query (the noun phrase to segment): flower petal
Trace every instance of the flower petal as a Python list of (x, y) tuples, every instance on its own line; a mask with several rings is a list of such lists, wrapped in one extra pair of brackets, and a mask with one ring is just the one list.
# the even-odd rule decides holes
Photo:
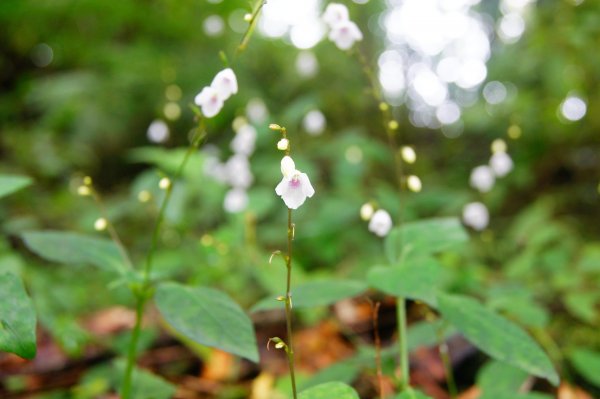
[(217, 93), (220, 99), (224, 101), (234, 94), (238, 92), (238, 88), (237, 79), (234, 72), (231, 68), (226, 68), (218, 73), (214, 78), (211, 84), (211, 86)]

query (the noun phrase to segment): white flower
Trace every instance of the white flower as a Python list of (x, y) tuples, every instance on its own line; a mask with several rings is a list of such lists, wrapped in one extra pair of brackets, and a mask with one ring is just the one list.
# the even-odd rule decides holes
[(294, 170), (290, 177), (286, 177), (285, 173), (281, 181), (277, 186), (275, 190), (276, 194), (280, 196), (284, 201), (284, 202), (289, 209), (296, 209), (304, 203), (307, 197), (309, 198), (314, 195), (315, 191), (311, 184), (307, 175), (298, 170)]
[(488, 210), (485, 205), (479, 202), (474, 202), (466, 205), (463, 209), (463, 213), (462, 217), (465, 225), (469, 226), (476, 230), (480, 231), (484, 229), (488, 226), (489, 220), (489, 214)]
[(167, 124), (163, 121), (158, 119), (152, 122), (148, 128), (147, 132), (147, 136), (150, 141), (156, 143), (162, 143), (166, 141), (169, 137), (169, 128)]
[(227, 181), (232, 187), (241, 188), (247, 188), (251, 185), (253, 181), (253, 177), (252, 173), (250, 169), (250, 164), (246, 156), (240, 154), (236, 154), (229, 158), (226, 164), (227, 177)]
[(493, 172), (491, 168), (487, 165), (483, 165), (477, 167), (472, 170), (470, 177), (470, 185), (474, 188), (483, 193), (488, 192), (491, 190), (495, 182), (495, 177)]
[(296, 171), (295, 164), (292, 158), (291, 157), (286, 155), (282, 158), (281, 163), (281, 171), (284, 178), (289, 179), (293, 176)]
[(347, 8), (345, 5), (338, 3), (330, 3), (326, 8), (323, 15), (323, 20), (330, 28), (334, 28), (338, 23), (349, 20), (349, 13)]
[(303, 119), (303, 126), (307, 133), (311, 135), (316, 136), (322, 134), (326, 126), (326, 119), (323, 113), (316, 109), (308, 112)]
[(223, 101), (227, 100), (231, 95), (237, 93), (238, 87), (236, 76), (231, 68), (226, 68), (218, 73), (214, 78), (210, 86), (218, 93), (220, 99)]
[(361, 219), (365, 221), (369, 221), (372, 217), (374, 213), (374, 209), (372, 204), (370, 203), (366, 203), (362, 205), (360, 209), (360, 213)]
[(233, 213), (237, 213), (245, 210), (248, 204), (248, 195), (244, 189), (237, 188), (233, 188), (227, 192), (224, 201), (224, 208), (226, 212)]
[(209, 86), (203, 88), (201, 92), (195, 97), (195, 104), (201, 107), (203, 115), (208, 118), (210, 118), (218, 114), (223, 106), (223, 99), (220, 97), (218, 92), (213, 88)]
[(254, 152), (257, 134), (256, 129), (252, 125), (246, 124), (239, 129), (230, 144), (230, 147), (234, 153), (249, 156)]
[(392, 226), (392, 220), (390, 215), (386, 210), (380, 209), (375, 212), (370, 220), (368, 227), (369, 230), (378, 236), (382, 237), (386, 236), (389, 232)]
[(513, 162), (510, 156), (505, 152), (495, 152), (490, 159), (490, 166), (494, 173), (498, 177), (502, 177), (508, 174), (513, 168)]
[(348, 21), (342, 21), (337, 24), (333, 26), (329, 34), (329, 39), (334, 42), (339, 49), (344, 50), (348, 50), (354, 45), (355, 41), (359, 41), (363, 39), (363, 36), (356, 24), (351, 21), (347, 20)]

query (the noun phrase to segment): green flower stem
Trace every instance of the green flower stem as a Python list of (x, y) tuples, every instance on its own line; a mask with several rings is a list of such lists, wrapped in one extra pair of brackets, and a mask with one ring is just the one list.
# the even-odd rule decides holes
[(292, 255), (292, 241), (294, 237), (294, 227), (292, 223), (292, 210), (288, 208), (288, 230), (287, 234), (288, 242), (288, 246), (286, 259), (287, 277), (286, 287), (285, 308), (287, 335), (287, 346), (286, 353), (288, 358), (291, 380), (293, 396), (293, 399), (297, 399), (297, 393), (295, 377), (294, 362), (293, 335), (292, 337), (292, 298), (291, 287)]
[[(165, 193), (153, 231), (151, 246), (147, 254), (142, 280), (141, 286), (133, 290), (136, 297), (136, 318), (128, 350), (127, 362), (122, 387), (121, 394), (123, 399), (131, 399), (132, 375), (135, 362), (141, 329), (141, 325), (146, 303), (150, 295), (149, 292), (151, 284), (150, 278), (152, 269), (154, 254), (157, 248), (159, 235), (169, 201), (170, 201), (174, 182), (172, 181), (166, 189)], [(174, 176), (174, 181), (178, 180), (181, 176), (192, 154), (196, 152), (205, 135), (203, 121), (201, 118), (199, 126), (185, 155)]]
[(401, 373), (401, 384), (402, 390), (407, 389), (410, 385), (409, 361), (409, 357), (407, 339), (407, 328), (406, 305), (406, 300), (402, 297), (396, 297), (397, 311), (397, 318), (399, 337), (399, 349)]
[(451, 399), (457, 398), (458, 393), (457, 388), (454, 377), (453, 372), (447, 345), (444, 339), (443, 328), (444, 327), (437, 329), (438, 348), (439, 352), (445, 371), (446, 380), (450, 396)]
[(268, 2), (265, 0), (258, 0), (255, 5), (249, 21), (249, 25), (235, 53), (238, 54), (245, 50), (254, 31), (257, 23), (259, 14), (263, 6)]

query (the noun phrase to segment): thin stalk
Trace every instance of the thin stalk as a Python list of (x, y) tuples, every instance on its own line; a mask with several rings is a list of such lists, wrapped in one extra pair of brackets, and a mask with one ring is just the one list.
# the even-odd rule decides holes
[(251, 14), (250, 13), (249, 25), (236, 51), (236, 55), (240, 53), (245, 50), (254, 31), (257, 23), (259, 14), (262, 8), (266, 4), (267, 0), (259, 0), (256, 4)]
[(293, 340), (292, 331), (292, 295), (291, 291), (292, 251), (292, 243), (294, 236), (294, 227), (292, 223), (292, 210), (288, 208), (288, 231), (287, 236), (288, 240), (288, 244), (286, 260), (287, 275), (286, 286), (285, 311), (287, 334), (287, 347), (286, 351), (290, 372), (293, 396), (294, 399), (297, 399), (297, 393), (295, 377)]
[(410, 385), (409, 360), (407, 337), (407, 328), (406, 305), (406, 300), (402, 297), (396, 297), (397, 311), (397, 318), (399, 337), (399, 348), (401, 372), (401, 384), (402, 390), (407, 389)]
[(165, 191), (165, 196), (161, 205), (153, 230), (151, 246), (147, 254), (141, 285), (138, 290), (133, 291), (136, 296), (136, 318), (130, 342), (125, 373), (122, 386), (122, 399), (130, 399), (131, 393), (132, 373), (135, 361), (138, 342), (141, 328), (141, 324), (148, 296), (148, 291), (150, 287), (150, 277), (152, 269), (154, 254), (157, 248), (159, 234), (165, 215), (168, 204), (171, 198), (173, 183), (180, 178), (192, 154), (197, 151), (200, 144), (204, 136), (203, 123), (201, 119), (198, 130), (195, 134), (189, 147), (171, 182)]
[(456, 383), (454, 377), (447, 344), (444, 341), (443, 335), (440, 328), (437, 333), (438, 339), (438, 349), (445, 371), (446, 380), (450, 396), (451, 399), (456, 398), (458, 393)]

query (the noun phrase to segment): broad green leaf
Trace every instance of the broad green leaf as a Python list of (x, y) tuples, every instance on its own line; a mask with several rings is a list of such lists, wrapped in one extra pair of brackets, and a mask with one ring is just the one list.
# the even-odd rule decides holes
[(256, 340), (252, 322), (236, 302), (223, 292), (208, 287), (189, 287), (174, 283), (165, 283), (158, 287), (155, 298), (159, 310), (164, 319), (177, 331), (198, 344), (212, 347), (258, 362), (259, 358)]
[(68, 264), (88, 264), (96, 266), (102, 269), (106, 269), (120, 272), (124, 272), (123, 262), (117, 246), (113, 242), (108, 239), (74, 233), (57, 231), (34, 231), (21, 234), (27, 247), (36, 254), (43, 258), (54, 262)]
[(397, 399), (432, 399), (432, 398), (419, 391), (412, 389), (413, 388), (408, 388), (407, 390), (401, 393), (394, 398)]
[(534, 340), (523, 330), (513, 323), (484, 306), (476, 300), (463, 296), (440, 294), (438, 298), (438, 305), (443, 317), (455, 326), (469, 340), (487, 354), (496, 359), (510, 364), (534, 375), (545, 378), (555, 385), (559, 384), (559, 378), (552, 364), (547, 356)]
[(0, 350), (6, 352), (14, 353), (26, 359), (31, 359), (35, 357), (36, 353), (36, 316), (33, 303), (27, 294), (20, 278), (12, 273), (4, 273), (0, 275)]
[(570, 352), (569, 359), (577, 371), (579, 373), (587, 380), (600, 388), (600, 352), (592, 351), (588, 349), (580, 348)]
[[(352, 357), (352, 358), (338, 362), (319, 371), (303, 384), (301, 388), (305, 389), (325, 383), (330, 382), (340, 382), (350, 384), (356, 377), (364, 366), (358, 357)], [(372, 362), (372, 356), (367, 360)]]
[[(176, 390), (175, 386), (162, 378), (140, 368), (135, 367), (132, 376), (132, 399), (167, 399), (172, 398)], [(112, 380), (114, 385), (117, 390), (121, 388), (123, 375), (125, 370), (126, 364), (122, 358), (113, 363), (112, 376)]]
[(440, 283), (440, 274), (441, 268), (436, 260), (430, 257), (426, 257), (403, 263), (402, 265), (386, 266), (376, 266), (370, 269), (367, 275), (367, 280), (370, 285), (387, 294), (399, 297), (404, 297), (422, 301), (434, 307), (438, 306), (436, 301), (437, 289)]
[(359, 396), (353, 388), (341, 382), (330, 382), (315, 386), (304, 391), (299, 394), (299, 399), (359, 399)]
[(31, 184), (32, 180), (28, 177), (18, 176), (4, 175), (0, 175), (0, 198), (1, 198), (19, 190)]
[(456, 329), (452, 326), (439, 319), (431, 322), (424, 321), (413, 323), (408, 329), (407, 336), (408, 349), (410, 353), (420, 347), (428, 347), (439, 344), (440, 340), (444, 341), (456, 334)]
[(574, 316), (587, 323), (593, 324), (598, 316), (598, 313), (596, 309), (596, 305), (600, 300), (600, 294), (596, 290), (591, 292), (571, 292), (564, 296), (563, 301), (568, 311)]
[(498, 394), (515, 394), (523, 384), (528, 377), (527, 373), (506, 363), (497, 361), (490, 361), (481, 368), (477, 376), (477, 385), (482, 391), (484, 395), (488, 396)]
[[(292, 304), (294, 308), (306, 308), (331, 305), (343, 299), (356, 296), (363, 292), (367, 289), (367, 284), (361, 281), (345, 280), (321, 280), (304, 283), (292, 288)], [(265, 298), (252, 307), (252, 311), (266, 310), (282, 308), (284, 306), (283, 302), (275, 300), (277, 298)]]
[(385, 252), (390, 263), (394, 264), (398, 262), (402, 255), (418, 256), (432, 254), (450, 249), (467, 241), (468, 236), (466, 231), (457, 218), (438, 218), (406, 223), (393, 229), (385, 240)]

